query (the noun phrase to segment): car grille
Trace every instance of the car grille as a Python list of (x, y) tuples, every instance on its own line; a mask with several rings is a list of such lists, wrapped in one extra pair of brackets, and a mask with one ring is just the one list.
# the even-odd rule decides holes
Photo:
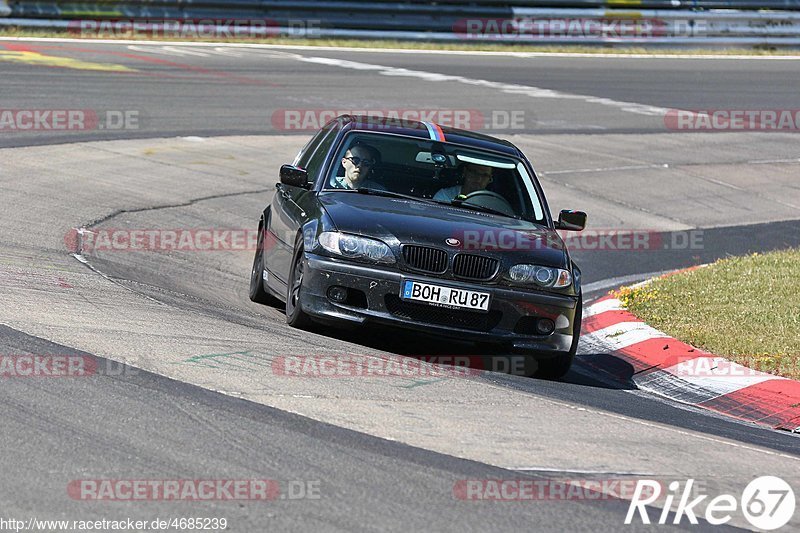
[(413, 269), (436, 274), (441, 274), (446, 271), (448, 263), (448, 257), (445, 251), (434, 248), (412, 245), (404, 245), (402, 251), (403, 257), (407, 265)]
[(485, 332), (490, 331), (498, 325), (502, 317), (502, 312), (497, 310), (491, 310), (487, 313), (458, 310), (405, 301), (395, 294), (387, 294), (384, 300), (388, 311), (395, 316), (416, 322), (439, 325)]
[(482, 256), (467, 254), (457, 254), (453, 263), (453, 274), (458, 277), (467, 279), (480, 280), (488, 280), (495, 276), (499, 265), (499, 261), (493, 258)]

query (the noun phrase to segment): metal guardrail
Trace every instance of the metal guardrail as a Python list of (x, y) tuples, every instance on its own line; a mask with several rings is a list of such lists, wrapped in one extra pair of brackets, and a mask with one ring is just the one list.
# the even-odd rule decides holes
[[(560, 8), (600, 8), (623, 9), (698, 9), (777, 10), (800, 10), (800, 0), (476, 0), (473, 4), (501, 4), (513, 6)], [(441, 3), (465, 3), (461, 0), (437, 0)]]
[[(469, 4), (486, 5), (498, 5), (559, 8), (582, 8), (643, 9), (710, 9), (785, 10), (800, 9), (800, 0), (475, 0)], [(439, 4), (468, 3), (463, 0), (436, 0)], [(426, 2), (426, 0), (405, 0), (409, 2)]]
[[(12, 18), (0, 19), (0, 26), (40, 27), (83, 31), (80, 20), (142, 21), (157, 38), (174, 21), (205, 22), (217, 31), (225, 31), (218, 23), (228, 20), (269, 22), (261, 33), (252, 28), (252, 35), (336, 38), (385, 39), (453, 42), (457, 41), (541, 44), (619, 44), (697, 46), (800, 46), (800, 0), (561, 0), (439, 0), (436, 4), (417, 0), (371, 2), (355, 0), (160, 0), (96, 1), (83, 3), (54, 1), (9, 0)], [(302, 34), (292, 31), (297, 21), (315, 23)], [(644, 6), (669, 6), (665, 9), (648, 9)], [(765, 7), (781, 7), (782, 11), (764, 10)], [(738, 7), (738, 10), (708, 8), (715, 7)]]
[(735, 9), (740, 10), (800, 10), (800, 0), (438, 0), (434, 2), (422, 0), (381, 1), (373, 2), (366, 0), (146, 0), (97, 0), (86, 2), (76, 2), (60, 0), (0, 0), (10, 4), (14, 17), (78, 18), (93, 15), (102, 17), (139, 14), (149, 17), (186, 15), (195, 14), (202, 16), (212, 13), (236, 13), (242, 16), (262, 16), (280, 12), (305, 13), (309, 12), (332, 13), (346, 11), (360, 13), (379, 13), (388, 15), (450, 14), (500, 16), (515, 8), (590, 8), (638, 10), (642, 9), (697, 10)]

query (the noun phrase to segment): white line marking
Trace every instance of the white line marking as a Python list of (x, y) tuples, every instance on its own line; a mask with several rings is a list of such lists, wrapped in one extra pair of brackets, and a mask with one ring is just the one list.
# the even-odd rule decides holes
[(574, 174), (577, 173), (589, 173), (614, 171), (631, 170), (654, 169), (667, 169), (670, 165), (666, 163), (661, 164), (637, 165), (613, 167), (597, 168), (574, 169), (553, 171), (540, 171), (539, 173), (543, 175)]
[[(746, 189), (737, 186), (723, 181), (712, 178), (704, 177), (699, 177), (700, 179), (728, 188), (739, 191), (745, 191)], [(698, 177), (697, 175), (693, 177)]]
[[(647, 165), (636, 165), (612, 167), (587, 168), (579, 169), (570, 169), (550, 171), (539, 171), (539, 175), (551, 175), (568, 174), (587, 173), (617, 171), (648, 169), (670, 169), (670, 163), (656, 163)], [(750, 165), (765, 164), (794, 163), (800, 163), (800, 159), (796, 158), (794, 159), (756, 160), (745, 161), (741, 163)], [(710, 178), (702, 178), (708, 181), (724, 186), (734, 188), (738, 190), (746, 190), (728, 183)], [(691, 162), (686, 164), (679, 164), (675, 165), (688, 167), (693, 165)], [(723, 165), (729, 163), (719, 163)]]
[(608, 311), (615, 311), (624, 309), (619, 299), (611, 298), (590, 306), (583, 310), (583, 318), (587, 318)]
[(648, 285), (654, 281), (654, 279), (650, 278), (628, 286), (631, 289), (637, 289)]
[(793, 158), (789, 159), (785, 159), (763, 160), (758, 160), (748, 161), (747, 164), (764, 164), (787, 163), (800, 163), (800, 158)]
[(187, 55), (190, 56), (209, 57), (209, 53), (197, 51), (186, 47), (166, 46), (144, 46), (146, 47), (131, 45), (126, 48), (133, 51), (182, 57)]
[(612, 471), (594, 470), (572, 469), (564, 469), (548, 467), (527, 466), (525, 467), (505, 467), (509, 470), (525, 472), (530, 471), (535, 471), (570, 474), (594, 474), (626, 476), (655, 476), (656, 474), (652, 472), (622, 472)]
[(214, 52), (224, 56), (239, 57), (243, 57), (243, 54), (230, 50), (224, 47), (215, 47)]
[[(358, 70), (375, 71), (382, 75), (404, 77), (414, 77), (430, 81), (449, 81), (495, 89), (508, 94), (518, 94), (534, 98), (546, 98), (576, 100), (580, 100), (586, 103), (603, 105), (631, 113), (649, 116), (663, 116), (673, 109), (631, 102), (619, 101), (607, 98), (569, 93), (532, 86), (505, 83), (453, 75), (372, 64), (340, 59), (308, 56), (286, 53), (286, 57), (300, 61)], [(171, 46), (165, 46), (164, 49), (174, 50), (175, 43)], [(203, 54), (195, 51), (195, 56)], [(203, 43), (192, 43), (195, 45)]]
[(664, 116), (670, 109), (666, 108), (630, 102), (620, 101), (599, 97), (569, 93), (527, 85), (513, 84), (446, 74), (366, 63), (340, 59), (308, 56), (304, 56), (297, 54), (291, 54), (293, 58), (299, 61), (343, 68), (366, 71), (375, 71), (381, 75), (403, 77), (411, 77), (433, 82), (454, 82), (493, 89), (509, 94), (516, 94), (536, 98), (579, 100), (587, 103), (596, 104), (612, 107), (627, 112), (650, 116)]
[[(669, 272), (673, 272), (675, 270), (666, 270), (654, 272), (614, 277), (583, 285), (583, 293), (592, 293), (619, 286), (644, 279), (648, 279), (654, 277), (658, 277)], [(690, 226), (686, 226), (687, 230), (691, 228)]]
[(181, 57), (188, 55), (193, 55), (205, 57), (209, 57), (207, 53), (195, 52), (188, 49), (184, 50), (179, 50), (177, 47), (137, 46), (132, 45), (127, 47), (130, 50), (138, 52)]
[(207, 53), (197, 51), (190, 48), (185, 47), (167, 46), (162, 46), (163, 50), (174, 53), (178, 55), (191, 55), (203, 57), (208, 57)]

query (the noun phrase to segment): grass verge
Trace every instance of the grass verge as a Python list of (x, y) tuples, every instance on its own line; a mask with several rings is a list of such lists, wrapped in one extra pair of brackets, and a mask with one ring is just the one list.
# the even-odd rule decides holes
[(635, 289), (623, 288), (616, 295), (628, 309), (650, 325), (684, 342), (757, 370), (800, 380), (800, 274), (800, 249), (790, 250), (723, 259), (707, 267), (658, 279), (647, 285)]
[[(455, 42), (451, 43), (386, 40), (334, 39), (324, 38), (299, 38), (279, 37), (259, 39), (246, 37), (225, 39), (209, 38), (151, 37), (133, 34), (117, 36), (120, 39), (145, 41), (149, 40), (171, 42), (186, 41), (249, 44), (265, 44), (299, 46), (424, 50), (465, 51), (471, 52), (482, 51), (507, 53), (514, 52), (537, 53), (574, 53), (604, 55), (627, 54), (660, 55), (707, 55), (800, 56), (800, 49), (750, 48), (676, 49), (662, 48), (603, 46), (560, 46), (541, 44), (533, 45), (527, 44)], [(69, 38), (93, 39), (93, 37), (82, 36), (63, 30), (32, 29), (13, 27), (1, 27), (0, 37)], [(109, 35), (98, 35), (96, 39), (111, 39)]]

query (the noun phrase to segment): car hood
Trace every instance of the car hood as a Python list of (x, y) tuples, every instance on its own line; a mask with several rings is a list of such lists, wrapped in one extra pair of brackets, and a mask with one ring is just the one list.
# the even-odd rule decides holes
[[(430, 245), (439, 248), (506, 256), (512, 263), (529, 261), (545, 266), (564, 268), (568, 260), (564, 244), (558, 233), (551, 229), (533, 223), (455, 207), (351, 192), (321, 193), (319, 199), (334, 225), (339, 231), (378, 238), (391, 245), (408, 244)], [(455, 246), (447, 243), (448, 239), (456, 239), (460, 242)]]

